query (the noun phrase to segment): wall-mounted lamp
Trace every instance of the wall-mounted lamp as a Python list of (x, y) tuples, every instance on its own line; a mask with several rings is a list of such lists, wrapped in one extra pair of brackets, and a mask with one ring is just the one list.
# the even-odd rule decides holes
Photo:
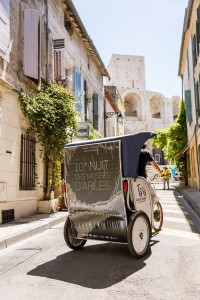
[(120, 110), (118, 113), (118, 122), (119, 124), (123, 124), (123, 116)]
[(106, 112), (105, 115), (106, 119), (111, 117), (118, 112)]
[(105, 117), (106, 119), (111, 117), (116, 114), (117, 114), (117, 119), (120, 124), (124, 123), (123, 122), (123, 116), (121, 112), (122, 111), (117, 111), (119, 112), (107, 112), (105, 113)]

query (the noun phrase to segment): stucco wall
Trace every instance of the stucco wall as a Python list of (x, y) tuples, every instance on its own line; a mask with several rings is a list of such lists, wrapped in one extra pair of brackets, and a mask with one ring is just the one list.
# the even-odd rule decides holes
[[(25, 191), (19, 190), (20, 156), (20, 144), (21, 134), (27, 129), (28, 124), (21, 111), (18, 99), (18, 95), (22, 90), (29, 94), (34, 95), (42, 86), (47, 78), (47, 61), (49, 71), (48, 80), (54, 80), (54, 64), (53, 39), (65, 39), (65, 68), (72, 71), (75, 65), (79, 70), (81, 74), (81, 90), (83, 91), (84, 80), (88, 81), (89, 111), (90, 120), (92, 123), (93, 113), (92, 97), (93, 93), (99, 94), (99, 128), (98, 133), (103, 136), (104, 132), (103, 115), (103, 76), (97, 64), (89, 54), (85, 43), (75, 28), (72, 33), (69, 33), (64, 26), (64, 14), (67, 13), (66, 8), (61, 0), (56, 0), (48, 1), (49, 24), (48, 37), (48, 53), (46, 46), (46, 28), (45, 1), (35, 1), (30, 0), (24, 1), (17, 0), (12, 2), (10, 16), (10, 50), (9, 57), (10, 61), (0, 60), (0, 183), (3, 183), (5, 191), (0, 202), (0, 224), (1, 222), (1, 210), (15, 209), (15, 218), (19, 218), (36, 212), (37, 208), (37, 201), (43, 197), (43, 190), (44, 168), (42, 160), (40, 156), (40, 145), (36, 145), (37, 180), (38, 184), (36, 190), (29, 190)], [(38, 83), (24, 75), (23, 64), (23, 11), (28, 8), (38, 11), (40, 22), (41, 42), (41, 66)], [(84, 121), (84, 94), (81, 94), (82, 107), (82, 111), (78, 118), (78, 121)], [(69, 88), (73, 89), (73, 82), (69, 80)]]

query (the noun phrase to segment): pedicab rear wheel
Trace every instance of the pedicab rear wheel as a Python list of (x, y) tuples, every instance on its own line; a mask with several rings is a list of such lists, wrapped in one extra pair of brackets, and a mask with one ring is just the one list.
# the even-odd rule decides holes
[(151, 229), (149, 220), (145, 214), (141, 212), (137, 212), (134, 216), (132, 216), (128, 226), (128, 237), (127, 235), (128, 240), (128, 244), (129, 250), (132, 255), (137, 258), (140, 258), (146, 255), (150, 250), (150, 245)]
[(64, 239), (68, 247), (72, 249), (77, 250), (81, 249), (85, 244), (87, 240), (83, 239), (77, 239), (76, 236), (76, 231), (73, 223), (70, 219), (69, 217), (68, 217), (65, 223), (64, 228)]
[(160, 231), (162, 227), (163, 223), (163, 210), (161, 205), (160, 202), (156, 202), (158, 203), (155, 203), (153, 214), (153, 218), (154, 220), (153, 224), (153, 228), (155, 231), (156, 232)]

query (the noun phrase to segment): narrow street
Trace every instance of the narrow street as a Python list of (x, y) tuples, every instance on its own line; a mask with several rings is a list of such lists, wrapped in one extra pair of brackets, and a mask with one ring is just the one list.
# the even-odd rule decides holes
[(39, 299), (78, 299), (176, 299), (199, 299), (200, 291), (199, 283), (200, 279), (200, 263), (198, 256), (200, 250), (199, 235), (194, 223), (189, 216), (190, 211), (185, 210), (181, 196), (172, 190), (167, 191), (159, 190), (158, 191), (164, 211), (164, 219), (163, 230), (158, 234), (153, 234), (151, 242), (151, 254), (147, 257), (137, 260), (130, 255), (127, 245), (94, 241), (88, 241), (83, 249), (79, 251), (72, 251), (66, 245), (63, 238), (63, 223), (50, 229), (45, 232), (9, 248), (0, 251), (0, 276), (1, 288), (0, 299)]

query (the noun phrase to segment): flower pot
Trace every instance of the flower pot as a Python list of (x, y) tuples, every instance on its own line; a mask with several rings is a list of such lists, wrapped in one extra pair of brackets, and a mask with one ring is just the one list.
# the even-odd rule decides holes
[(53, 199), (51, 200), (44, 200), (38, 201), (37, 205), (37, 209), (38, 213), (44, 213), (48, 214), (53, 213), (57, 211), (58, 211), (58, 207), (57, 203), (58, 201), (57, 199)]

